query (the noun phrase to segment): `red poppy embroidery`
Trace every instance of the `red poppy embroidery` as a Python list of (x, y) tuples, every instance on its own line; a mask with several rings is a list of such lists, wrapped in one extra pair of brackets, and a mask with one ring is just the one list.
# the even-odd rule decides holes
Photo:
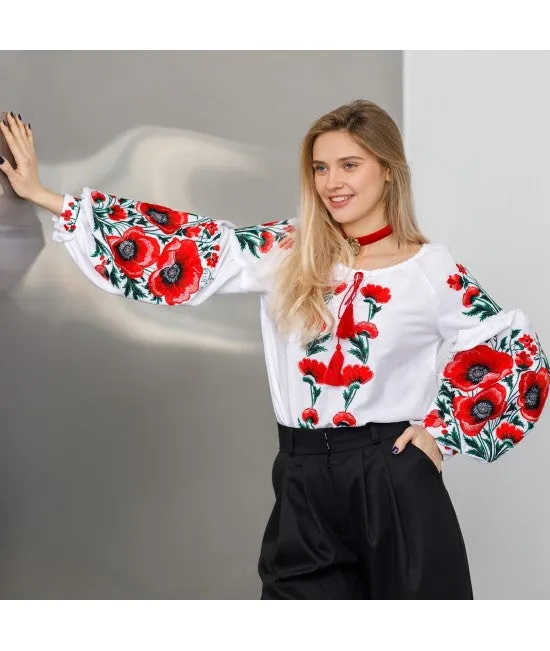
[(515, 362), (518, 367), (529, 368), (533, 363), (533, 358), (524, 350), (517, 354), (515, 358)]
[(469, 307), (472, 305), (474, 298), (480, 295), (480, 291), (476, 286), (471, 286), (466, 289), (463, 296), (462, 302), (464, 306)]
[(505, 411), (507, 404), (506, 398), (507, 394), (505, 387), (499, 384), (490, 387), (472, 397), (466, 396), (458, 396), (453, 399), (453, 409), (461, 428), (465, 435), (470, 436), (477, 436), (485, 426), (489, 420), (493, 420), (501, 416)]
[(97, 272), (101, 275), (108, 280), (109, 278), (109, 274), (105, 265), (103, 264), (99, 264), (94, 267)]
[(363, 321), (356, 324), (355, 333), (359, 335), (364, 334), (373, 339), (378, 337), (379, 332), (377, 326), (371, 322), (367, 322)]
[(351, 426), (351, 427), (356, 425), (356, 420), (354, 416), (350, 413), (345, 411), (341, 411), (336, 414), (333, 418), (333, 423), (337, 426)]
[(343, 368), (342, 373), (343, 383), (348, 386), (354, 383), (364, 384), (370, 380), (371, 380), (374, 374), (368, 366), (354, 365), (350, 365)]
[(471, 349), (457, 352), (445, 367), (443, 375), (449, 380), (453, 386), (463, 391), (471, 391), (478, 388), (485, 388), (497, 382), (512, 372), (513, 368), (513, 359), (508, 353), (496, 351), (483, 343)]
[(447, 280), (448, 285), (453, 289), (458, 291), (462, 289), (463, 285), (462, 277), (460, 275), (456, 274), (451, 276), (450, 275), (448, 279)]
[(318, 414), (316, 410), (312, 408), (306, 408), (302, 413), (302, 417), (303, 421), (308, 422), (314, 425), (318, 424), (319, 420)]
[(427, 414), (424, 419), (423, 423), (424, 427), (442, 427), (445, 425), (444, 421), (440, 418), (438, 410), (434, 409)]
[(495, 432), (497, 438), (504, 441), (505, 439), (511, 440), (514, 445), (520, 442), (524, 436), (524, 432), (520, 428), (509, 423), (505, 422), (498, 426)]
[(470, 308), (470, 310), (462, 313), (482, 320), (501, 311), (501, 307), (483, 290), (477, 281), (467, 270), (463, 265), (456, 264), (457, 269), (462, 273), (451, 275), (447, 278), (447, 283), (452, 290), (459, 291), (465, 290), (462, 298), (462, 302), (465, 307)]
[(269, 231), (261, 231), (260, 236), (260, 244), (259, 249), (261, 253), (267, 253), (272, 247), (274, 240), (275, 242), (275, 237), (273, 233)]
[(527, 420), (531, 422), (537, 421), (541, 413), (548, 396), (550, 376), (546, 367), (542, 367), (539, 371), (526, 371), (520, 376), (518, 403), (522, 416)]
[(189, 213), (173, 210), (164, 206), (142, 202), (136, 202), (136, 210), (142, 214), (148, 221), (159, 228), (163, 232), (170, 235), (181, 229), (184, 224), (188, 223)]
[(526, 332), (525, 334), (521, 336), (517, 341), (527, 348), (533, 345), (533, 338), (529, 335)]
[(127, 212), (118, 204), (113, 204), (109, 210), (109, 218), (115, 221), (119, 221), (127, 219)]
[(159, 255), (160, 249), (158, 241), (153, 237), (146, 235), (142, 228), (136, 226), (130, 228), (121, 236), (106, 236), (106, 240), (113, 253), (115, 263), (120, 270), (128, 277), (134, 279), (140, 278), (143, 274), (145, 268), (154, 264)]
[(202, 230), (199, 226), (191, 226), (184, 229), (182, 234), (186, 237), (192, 238), (196, 238), (201, 234)]
[(212, 253), (208, 259), (207, 260), (207, 265), (211, 267), (215, 267), (218, 263), (219, 257), (217, 253)]
[(391, 298), (391, 292), (389, 288), (378, 285), (372, 284), (368, 284), (360, 290), (361, 293), (365, 299), (371, 299), (378, 303), (387, 303)]
[(299, 369), (304, 376), (311, 376), (318, 383), (322, 383), (326, 372), (326, 366), (325, 364), (314, 359), (304, 358), (298, 364)]
[(151, 292), (154, 296), (163, 297), (168, 305), (182, 304), (198, 291), (203, 270), (196, 243), (192, 240), (181, 240), (174, 238), (165, 247), (159, 257), (157, 264), (157, 270), (150, 274), (148, 285)]

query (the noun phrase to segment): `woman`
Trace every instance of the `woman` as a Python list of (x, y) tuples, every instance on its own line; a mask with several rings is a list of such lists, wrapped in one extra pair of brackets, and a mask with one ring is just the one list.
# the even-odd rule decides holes
[[(317, 119), (303, 141), (301, 157), (301, 208), (299, 218), (243, 227), (153, 204), (125, 199), (85, 188), (80, 198), (52, 193), (40, 184), (31, 128), (12, 113), (0, 127), (18, 166), (15, 170), (5, 159), (0, 164), (16, 194), (54, 213), (54, 240), (63, 243), (83, 273), (99, 288), (137, 300), (161, 304), (197, 306), (215, 293), (260, 292), (261, 320), (268, 376), (281, 443), (272, 474), (276, 501), (263, 538), (259, 564), (263, 599), (473, 599), (466, 549), (456, 515), (442, 477), (441, 462), (460, 452), (483, 462), (492, 462), (514, 447), (537, 422), (548, 395), (549, 365), (532, 324), (521, 310), (502, 311), (466, 267), (455, 262), (448, 246), (430, 242), (419, 230), (413, 210), (410, 176), (398, 127), (387, 113), (370, 101), (355, 101)], [(452, 350), (438, 384), (436, 358), (444, 340)]]

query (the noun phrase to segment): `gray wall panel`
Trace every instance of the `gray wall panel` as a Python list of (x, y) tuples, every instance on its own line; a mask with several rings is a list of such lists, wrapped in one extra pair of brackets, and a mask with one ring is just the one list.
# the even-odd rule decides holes
[[(277, 442), (261, 343), (257, 295), (216, 296), (197, 308), (169, 308), (138, 304), (101, 292), (82, 276), (62, 246), (51, 242), (51, 217), (37, 210), (46, 242), (37, 259), (30, 253), (42, 234), (13, 210), (3, 211), (0, 197), (1, 246), (16, 235), (0, 270), (4, 283), (0, 306), (2, 372), (0, 376), (1, 441), (0, 470), (0, 595), (4, 598), (257, 598), (261, 589), (256, 567), (261, 539), (273, 502), (271, 468)], [(316, 116), (360, 96), (381, 103), (401, 125), (402, 52), (350, 52), (0, 52), (2, 109), (20, 112), (33, 126), (43, 181), (57, 191), (77, 192), (86, 185), (136, 199), (155, 201), (244, 225), (294, 216), (298, 199), (297, 164), (299, 142)], [(18, 264), (26, 272), (21, 280), (14, 270)]]

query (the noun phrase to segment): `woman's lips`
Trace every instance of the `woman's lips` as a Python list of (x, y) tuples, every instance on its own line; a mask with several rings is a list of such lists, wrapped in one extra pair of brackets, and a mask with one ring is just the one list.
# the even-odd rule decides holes
[(331, 207), (336, 209), (344, 207), (348, 205), (353, 197), (353, 195), (342, 195), (341, 197), (329, 198), (329, 200)]

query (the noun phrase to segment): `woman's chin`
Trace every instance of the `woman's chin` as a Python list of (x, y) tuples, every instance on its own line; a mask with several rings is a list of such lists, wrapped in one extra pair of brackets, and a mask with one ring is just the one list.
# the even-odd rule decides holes
[(334, 220), (340, 224), (346, 224), (351, 223), (355, 221), (361, 217), (351, 212), (347, 213), (344, 211), (329, 211)]

